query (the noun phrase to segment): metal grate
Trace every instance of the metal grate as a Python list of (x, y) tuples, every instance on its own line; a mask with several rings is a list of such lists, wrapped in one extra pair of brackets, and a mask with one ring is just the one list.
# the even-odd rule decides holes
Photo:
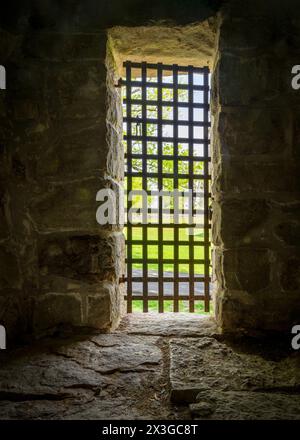
[[(210, 230), (209, 199), (210, 195), (209, 154), (209, 69), (190, 66), (138, 63), (126, 61), (124, 65), (127, 76), (120, 82), (123, 86), (123, 111), (125, 160), (126, 202), (126, 210), (127, 292), (127, 312), (132, 313), (135, 302), (139, 303), (145, 313), (149, 311), (149, 304), (156, 303), (158, 312), (163, 312), (167, 309), (176, 312), (187, 309), (191, 312), (200, 310), (209, 311), (210, 293)], [(129, 214), (133, 208), (137, 211), (129, 220)], [(173, 195), (172, 190), (177, 190), (177, 198)], [(165, 207), (166, 200), (170, 204)]]

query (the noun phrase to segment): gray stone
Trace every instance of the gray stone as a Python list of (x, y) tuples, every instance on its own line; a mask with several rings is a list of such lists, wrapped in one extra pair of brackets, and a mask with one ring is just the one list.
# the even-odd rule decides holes
[(258, 391), (263, 392), (270, 392), (280, 389), (288, 389), (300, 385), (299, 360), (296, 356), (278, 361), (266, 360), (258, 355), (235, 351), (228, 345), (210, 338), (203, 338), (199, 340), (190, 338), (185, 339), (171, 339), (170, 344), (170, 369), (171, 397), (174, 402), (184, 401), (190, 404), (194, 395), (194, 402), (210, 397), (212, 391), (219, 392), (237, 391), (250, 392)]
[(50, 184), (46, 187), (41, 195), (37, 195), (31, 202), (31, 214), (38, 230), (42, 232), (51, 232), (63, 229), (70, 231), (96, 231), (100, 228), (96, 220), (96, 212), (98, 205), (96, 201), (96, 193), (104, 186), (100, 178), (90, 177), (87, 179), (65, 183), (59, 183), (54, 185)]
[(31, 349), (22, 349), (12, 353), (0, 367), (0, 419), (102, 419), (158, 418), (167, 416), (169, 410), (166, 390), (167, 384), (163, 370), (162, 353), (157, 344), (159, 338), (121, 335), (103, 335), (89, 336), (83, 340), (75, 340), (47, 341)]
[[(254, 243), (262, 243), (265, 239), (267, 235), (267, 228), (263, 228), (268, 218), (269, 208), (265, 200), (243, 200), (233, 199), (213, 203), (212, 232), (212, 238), (214, 243), (218, 246), (222, 245), (229, 246), (248, 245)], [(239, 215), (235, 214), (239, 211)]]
[(203, 402), (194, 403), (189, 405), (189, 408), (192, 416), (196, 418), (199, 417), (205, 417), (210, 415), (214, 413), (215, 409), (215, 408), (212, 404), (208, 402), (202, 401)]
[[(120, 306), (118, 297), (120, 294), (115, 285), (116, 284), (105, 282), (95, 286), (93, 294), (87, 292), (87, 314), (86, 325), (94, 328), (103, 329), (110, 329), (115, 328), (117, 323), (119, 322), (121, 304)], [(119, 304), (115, 311), (113, 306), (116, 305)]]
[(238, 119), (236, 116), (235, 110), (231, 107), (220, 112), (218, 116), (218, 123), (217, 127), (219, 138), (217, 155), (231, 155), (235, 156), (252, 155), (264, 155), (268, 154), (273, 155), (283, 153), (291, 145), (291, 114), (287, 112), (282, 113), (282, 111), (276, 110), (240, 108)]
[(299, 193), (300, 189), (299, 179), (297, 177), (299, 170), (299, 164), (297, 161), (283, 160), (276, 162), (265, 162), (261, 161), (257, 162), (246, 162), (243, 160), (228, 160), (225, 157), (220, 169), (216, 169), (214, 187), (214, 192), (223, 194), (226, 193), (233, 194), (248, 193), (252, 194), (255, 192), (261, 196), (266, 196), (270, 193), (288, 193), (290, 192)]
[(281, 265), (281, 269), (280, 280), (281, 286), (284, 291), (294, 291), (298, 292), (300, 287), (300, 257), (295, 255), (296, 256), (291, 256), (285, 261)]
[(288, 245), (298, 247), (300, 247), (300, 223), (296, 221), (289, 221), (291, 222), (286, 221), (281, 223), (276, 226), (275, 231), (276, 235), (283, 241)]
[(255, 249), (247, 247), (249, 248), (241, 248), (234, 250), (226, 250), (220, 253), (216, 251), (216, 272), (219, 279), (220, 286), (226, 289), (237, 290), (248, 292), (256, 292), (267, 288), (270, 284), (270, 270), (272, 258), (272, 252), (266, 249)]
[(122, 260), (124, 244), (124, 238), (122, 234), (108, 234), (102, 237), (94, 234), (84, 235), (74, 235), (52, 234), (41, 238), (39, 246), (39, 263), (41, 272), (45, 275), (57, 275), (84, 281), (85, 282), (92, 282), (105, 280), (109, 281), (118, 279), (121, 275), (122, 269)]
[(214, 400), (214, 404), (204, 404), (204, 408), (209, 407), (206, 411), (202, 409), (202, 404), (197, 403), (190, 405), (192, 413), (195, 419), (224, 420), (299, 420), (300, 400), (300, 395), (289, 395), (280, 392), (276, 393), (229, 391), (224, 392), (220, 391), (211, 390), (209, 394), (210, 398)]
[(42, 296), (36, 301), (34, 313), (34, 326), (37, 331), (49, 329), (61, 324), (68, 324), (78, 326), (82, 325), (83, 321), (81, 299), (78, 294), (57, 293), (51, 292)]
[(56, 352), (80, 363), (83, 367), (88, 368), (103, 374), (110, 374), (116, 371), (124, 372), (137, 371), (155, 371), (157, 364), (158, 366), (162, 359), (161, 351), (156, 345), (158, 339), (154, 337), (148, 338), (146, 340), (142, 337), (137, 336), (115, 335), (104, 334), (92, 337), (90, 342), (86, 342), (68, 345), (58, 348)]
[(165, 336), (175, 336), (179, 337), (192, 336), (196, 337), (211, 336), (218, 334), (218, 329), (213, 318), (209, 316), (192, 314), (190, 313), (166, 313), (163, 314), (149, 313), (146, 318), (144, 313), (136, 313), (124, 317), (120, 330), (122, 332), (125, 327), (127, 334)]

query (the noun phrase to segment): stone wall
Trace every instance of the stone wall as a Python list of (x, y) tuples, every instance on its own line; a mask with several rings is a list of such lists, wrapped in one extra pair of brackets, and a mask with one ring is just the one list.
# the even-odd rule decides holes
[(124, 270), (124, 237), (119, 227), (101, 228), (96, 221), (96, 195), (99, 189), (106, 187), (117, 188), (123, 175), (120, 130), (120, 91), (113, 86), (115, 82), (112, 56), (107, 48), (106, 33), (67, 34), (38, 32), (16, 37), (3, 31), (6, 47), (1, 50), (9, 55), (8, 60), (2, 59), (7, 69), (7, 91), (1, 95), (1, 109), (5, 122), (1, 132), (1, 174), (2, 178), (1, 197), (1, 309), (0, 318), (6, 326), (8, 335), (27, 333), (42, 333), (63, 324), (110, 329), (117, 325), (121, 313), (123, 297), (118, 281)]
[(215, 265), (218, 288), (216, 298), (216, 314), (221, 327), (228, 331), (235, 331), (240, 328), (251, 330), (290, 330), (292, 323), (299, 323), (300, 315), (300, 182), (299, 141), (298, 137), (300, 94), (291, 87), (291, 67), (299, 63), (300, 49), (300, 8), (293, 2), (265, 2), (249, 2), (231, 1), (223, 11), (219, 37), (218, 57), (215, 67), (213, 90), (214, 139), (213, 146), (213, 239), (215, 246)]
[(291, 89), (291, 66), (299, 64), (300, 30), (300, 10), (295, 0), (256, 1), (156, 0), (146, 3), (139, 0), (112, 0), (108, 2), (76, 1), (63, 6), (57, 1), (17, 1), (8, 3), (0, 18), (1, 32), (0, 61), (7, 68), (7, 90), (0, 93), (0, 201), (0, 321), (6, 326), (9, 337), (31, 333), (42, 334), (63, 325), (96, 327), (107, 331), (117, 325), (122, 308), (122, 292), (118, 281), (124, 270), (124, 240), (120, 227), (102, 228), (96, 222), (96, 192), (107, 186), (117, 191), (123, 176), (120, 113), (120, 91), (116, 86), (115, 63), (106, 31), (114, 26), (176, 26), (197, 24), (217, 17), (218, 39), (213, 79), (213, 219), (214, 263), (217, 281), (216, 298), (216, 315), (223, 330), (287, 330), (299, 317), (300, 264), (299, 237), (300, 190), (299, 177), (299, 124), (297, 116), (300, 93)]

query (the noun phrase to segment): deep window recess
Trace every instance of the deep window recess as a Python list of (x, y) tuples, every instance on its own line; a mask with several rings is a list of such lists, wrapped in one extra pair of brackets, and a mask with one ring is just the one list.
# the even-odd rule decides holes
[(125, 158), (126, 242), (127, 287), (126, 296), (128, 312), (137, 311), (171, 311), (208, 312), (210, 304), (210, 219), (209, 212), (210, 182), (209, 167), (210, 163), (209, 146), (209, 71), (207, 67), (201, 68), (190, 66), (138, 63), (128, 61), (124, 63), (126, 75), (122, 81), (123, 99), (123, 123)]

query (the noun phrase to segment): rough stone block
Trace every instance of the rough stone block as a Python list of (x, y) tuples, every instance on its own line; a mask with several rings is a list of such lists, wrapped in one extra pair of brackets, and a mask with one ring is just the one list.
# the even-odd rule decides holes
[(1, 263), (0, 268), (0, 284), (1, 288), (5, 288), (18, 289), (22, 287), (22, 280), (20, 270), (19, 262), (17, 257), (10, 247), (8, 242), (6, 245), (1, 245), (0, 250), (0, 259)]
[(7, 288), (3, 288), (1, 285), (0, 294), (0, 321), (2, 326), (3, 324), (6, 330), (7, 340), (10, 344), (10, 340), (13, 344), (15, 338), (19, 338), (20, 341), (22, 337), (28, 330), (28, 325), (29, 317), (31, 313), (31, 303), (30, 298), (25, 298), (23, 292), (19, 289), (15, 289), (11, 287)]
[(105, 329), (110, 329), (115, 326), (119, 318), (118, 313), (113, 313), (118, 311), (120, 316), (120, 310), (113, 310), (115, 309), (114, 305), (119, 303), (118, 297), (118, 292), (115, 284), (107, 283), (100, 283), (102, 284), (95, 288), (93, 294), (87, 292), (87, 319), (86, 324), (94, 328)]
[(274, 43), (274, 36), (271, 22), (266, 25), (265, 19), (255, 17), (251, 19), (236, 18), (226, 17), (222, 22), (220, 27), (219, 50), (221, 52), (226, 51), (235, 52), (239, 52), (243, 54), (256, 51), (268, 50)]
[(100, 121), (96, 121), (81, 132), (68, 135), (53, 133), (54, 142), (46, 147), (40, 149), (36, 158), (36, 178), (43, 181), (60, 181), (97, 176), (103, 176), (106, 166), (107, 159), (105, 154), (106, 150), (105, 139), (105, 125)]
[(122, 234), (112, 234), (102, 238), (97, 235), (75, 235), (64, 236), (60, 234), (53, 234), (45, 238), (40, 237), (39, 248), (39, 264), (40, 270), (43, 275), (55, 275), (64, 277), (75, 280), (81, 280), (84, 282), (93, 282), (103, 280), (118, 280), (123, 269), (124, 251), (124, 238)]
[(54, 61), (85, 60), (92, 59), (97, 60), (105, 58), (106, 48), (106, 33), (80, 33), (76, 34), (66, 33), (59, 33), (35, 32), (33, 33), (28, 33), (23, 43), (23, 49), (24, 53), (27, 57), (42, 60), (50, 60)]
[(96, 221), (96, 212), (98, 205), (96, 201), (96, 194), (103, 186), (103, 182), (99, 179), (91, 177), (80, 181), (61, 183), (54, 185), (49, 185), (45, 188), (43, 193), (32, 197), (31, 204), (31, 212), (33, 220), (39, 230), (44, 231), (52, 231), (64, 229), (69, 230), (95, 231), (99, 230), (99, 226)]
[(281, 288), (285, 291), (294, 291), (299, 292), (300, 288), (300, 255), (292, 255), (281, 257), (280, 266), (280, 282)]
[(217, 147), (215, 153), (217, 158), (221, 155), (234, 155), (238, 156), (267, 154), (271, 155), (282, 154), (287, 150), (291, 143), (291, 134), (293, 118), (291, 112), (265, 109), (234, 108), (230, 108), (223, 111), (221, 111), (214, 125)]
[(9, 233), (9, 225), (6, 217), (5, 210), (5, 197), (3, 193), (1, 192), (1, 188), (0, 190), (0, 240), (2, 240), (8, 237)]
[(300, 247), (300, 223), (297, 221), (286, 221), (279, 224), (275, 227), (275, 233), (279, 239), (285, 243), (286, 244), (291, 246)]
[(217, 251), (216, 253), (220, 258), (216, 257), (217, 273), (222, 273), (222, 284), (224, 288), (249, 292), (258, 292), (268, 287), (270, 283), (270, 277), (272, 262), (274, 258), (272, 252), (266, 249), (238, 248), (240, 249), (231, 250)]
[(215, 181), (213, 183), (213, 192), (229, 193), (256, 192), (258, 194), (288, 192), (300, 193), (299, 169), (300, 165), (297, 161), (283, 160), (279, 162), (267, 162), (259, 161), (247, 162), (240, 160), (232, 160), (224, 158), (223, 162), (219, 168), (215, 167), (214, 172)]
[(37, 299), (34, 309), (34, 317), (33, 319), (34, 327), (37, 331), (42, 330), (50, 329), (62, 324), (78, 326), (82, 325), (83, 321), (81, 299), (78, 294), (69, 294), (53, 293), (51, 292)]
[(79, 70), (77, 64), (71, 63), (67, 65), (58, 63), (51, 67), (47, 73), (46, 82), (46, 90), (49, 106), (49, 112), (52, 118), (63, 121), (71, 119), (80, 120), (86, 118), (88, 119), (100, 117), (105, 118), (106, 114), (106, 96), (107, 92), (106, 83), (106, 79), (107, 71), (103, 63), (94, 63), (89, 62), (82, 64)]
[(240, 55), (235, 55), (223, 52), (216, 68), (215, 79), (218, 85), (217, 92), (219, 96), (219, 103), (222, 105), (230, 105), (234, 106), (239, 105), (255, 105), (259, 104), (268, 107), (271, 102), (275, 103), (280, 101), (282, 89), (289, 93), (291, 88), (286, 76), (282, 75), (281, 70), (277, 68), (279, 60), (274, 59), (266, 56), (260, 56), (245, 58), (241, 59)]
[(0, 58), (2, 63), (6, 63), (9, 60), (11, 60), (16, 57), (17, 53), (16, 55), (17, 50), (20, 46), (21, 41), (23, 36), (19, 35), (18, 35), (5, 31), (2, 28), (0, 31), (1, 46), (0, 51)]
[(122, 132), (115, 127), (108, 123), (107, 128), (107, 144), (109, 149), (107, 157), (107, 170), (109, 175), (118, 180), (122, 180), (124, 177), (124, 148), (122, 142)]
[(256, 243), (263, 242), (266, 232), (265, 226), (268, 216), (270, 210), (268, 204), (263, 200), (241, 200), (233, 199), (213, 203), (212, 234), (212, 238), (215, 245), (223, 245), (227, 247), (229, 246), (248, 245), (253, 242)]
[[(21, 99), (38, 99), (43, 105), (40, 110), (44, 107), (45, 103), (44, 99), (45, 95), (45, 89), (44, 87), (46, 75), (46, 66), (37, 63), (31, 62), (27, 59), (22, 59), (21, 62), (18, 58), (18, 62), (7, 66), (7, 78), (9, 78), (9, 92), (11, 98)], [(40, 87), (36, 87), (38, 83)]]
[(186, 338), (184, 339), (171, 339), (170, 344), (170, 369), (171, 399), (176, 402), (200, 402), (213, 403), (210, 398), (213, 392), (219, 393), (231, 391), (251, 392), (259, 389), (271, 391), (279, 388), (289, 387), (291, 383), (295, 385), (300, 383), (299, 371), (295, 372), (295, 362), (291, 359), (284, 359), (280, 362), (267, 360), (258, 355), (234, 351), (228, 344), (209, 338)]
[(126, 318), (123, 319), (122, 324), (126, 326), (126, 333), (131, 334), (144, 335), (148, 337), (150, 335), (162, 336), (185, 337), (187, 336), (199, 338), (205, 336), (214, 336), (219, 333), (215, 321), (211, 316), (188, 313), (181, 312), (181, 313), (166, 312), (162, 314), (153, 314), (149, 313), (146, 320), (144, 313), (127, 314)]

